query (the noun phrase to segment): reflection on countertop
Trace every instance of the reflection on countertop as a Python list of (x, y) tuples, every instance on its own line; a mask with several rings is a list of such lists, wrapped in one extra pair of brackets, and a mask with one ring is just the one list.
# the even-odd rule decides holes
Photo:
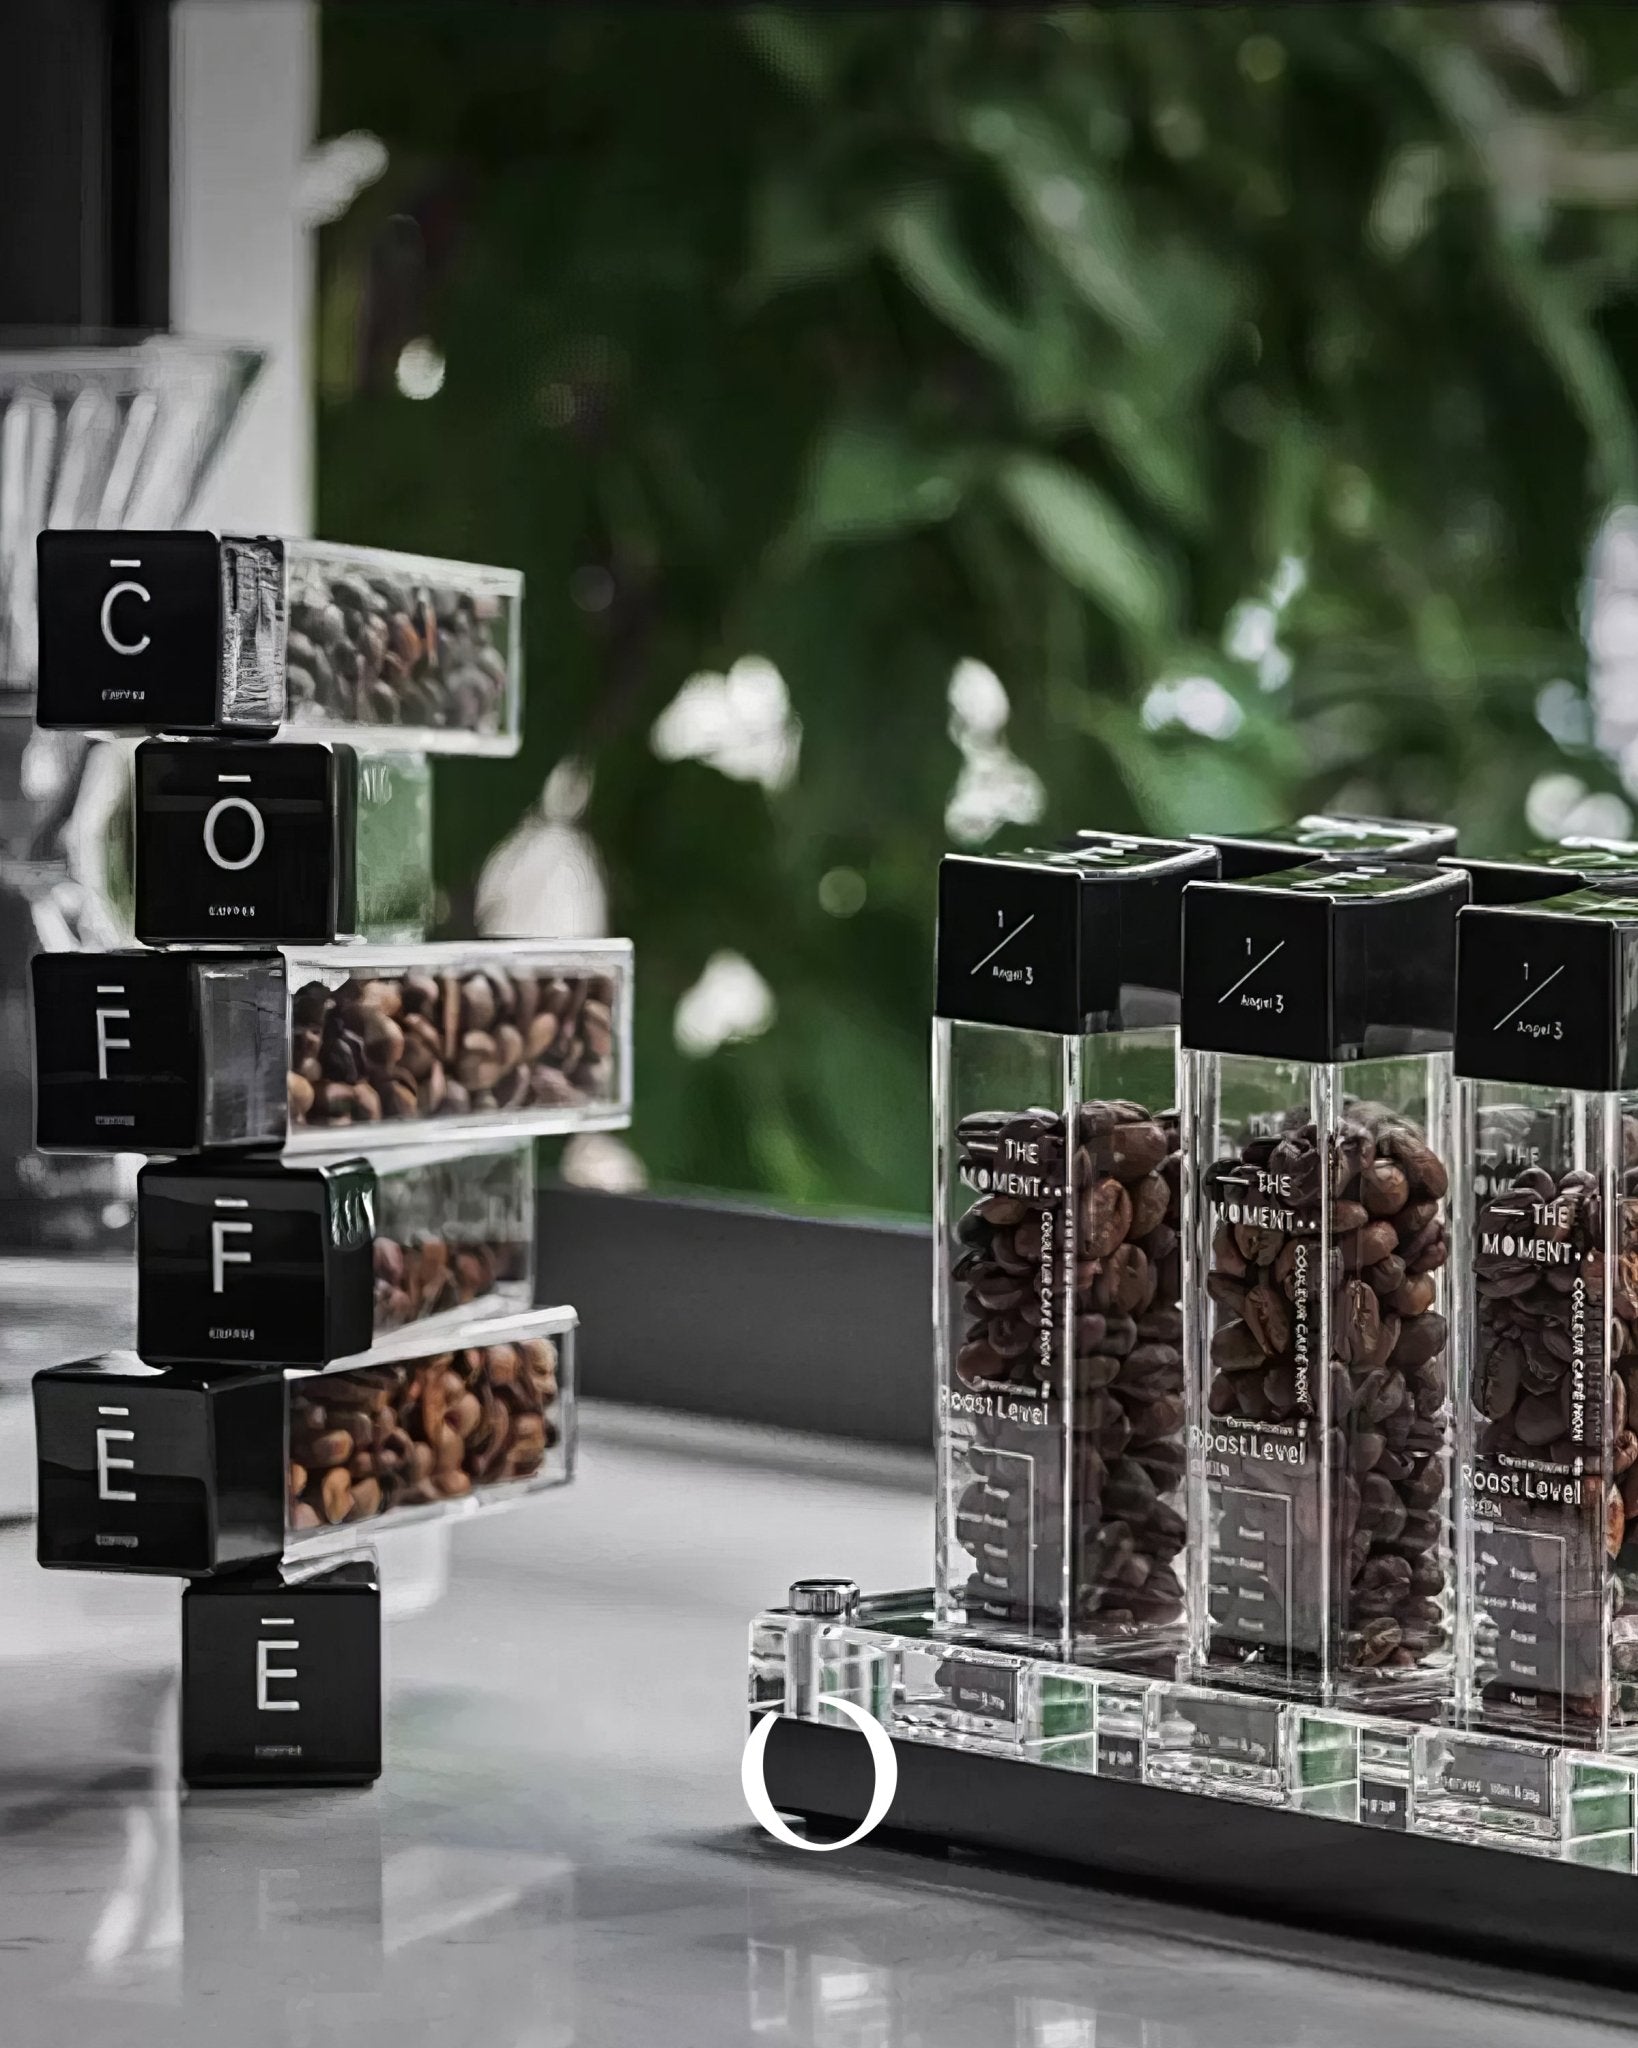
[[(738, 1787), (747, 1620), (793, 1577), (839, 1571), (876, 1586), (924, 1579), (931, 1542), (928, 1471), (916, 1460), (593, 1409), (578, 1487), (462, 1530), (384, 1540), (379, 1551), (390, 1605), (388, 1775), (368, 1794), (179, 1797), (174, 1778), (176, 1585), (39, 1572), (24, 1530), (0, 1535), (0, 1964), (6, 2048), (239, 2048), (434, 2042), (500, 2048), (725, 2048), (1229, 2048), (1370, 2041), (1372, 2048), (1534, 2047), (1543, 2018), (1451, 1989), (1480, 1979), (1430, 1962), (1419, 1986), (1313, 1966), (1321, 1945), (1292, 1937), (1274, 1957), (1226, 1923), (1046, 1880), (875, 1849), (799, 1856), (749, 1829)], [(1558, 2039), (1614, 2042), (1614, 2028), (1558, 2020)]]

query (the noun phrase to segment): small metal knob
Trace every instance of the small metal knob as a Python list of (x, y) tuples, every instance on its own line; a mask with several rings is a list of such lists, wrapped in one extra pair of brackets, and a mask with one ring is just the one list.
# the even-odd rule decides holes
[(861, 1596), (857, 1582), (840, 1578), (812, 1578), (791, 1583), (787, 1602), (791, 1611), (800, 1616), (833, 1620), (850, 1617), (856, 1610)]

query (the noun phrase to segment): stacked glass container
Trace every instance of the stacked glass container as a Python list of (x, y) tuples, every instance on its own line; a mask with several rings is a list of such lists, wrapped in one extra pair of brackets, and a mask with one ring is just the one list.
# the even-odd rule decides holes
[(631, 953), (627, 943), (492, 939), (431, 944), (431, 754), (515, 752), (521, 705), (521, 578), (512, 572), (312, 543), (191, 533), (49, 533), (39, 537), (41, 725), (147, 735), (135, 758), (135, 949), (42, 955), (33, 963), (37, 1136), (42, 1151), (148, 1153), (138, 1186), (138, 1350), (46, 1370), (35, 1378), (41, 1564), (183, 1576), (182, 1770), (190, 1784), (366, 1782), (380, 1770), (379, 1596), (369, 1539), (377, 1531), (511, 1501), (572, 1474), (575, 1312), (534, 1308), (533, 1136), (621, 1126), (629, 1117)]
[(1455, 920), (1467, 881), (1432, 868), (1313, 867), (1190, 888), (1185, 901), (1183, 1042), (1189, 1050), (1189, 1299), (1194, 1407), (1192, 1660), (1195, 1676), (1328, 1701), (1436, 1700), (1451, 1673), (1454, 1590), (1449, 1519), (1448, 1213), (1453, 1145), (1451, 1063)]

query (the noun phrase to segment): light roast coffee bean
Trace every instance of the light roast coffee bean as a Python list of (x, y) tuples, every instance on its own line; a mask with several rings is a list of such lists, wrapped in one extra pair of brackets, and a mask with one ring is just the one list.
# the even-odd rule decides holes
[(297, 1533), (335, 1524), (370, 1520), (399, 1508), (431, 1504), (534, 1476), (559, 1438), (557, 1350), (551, 1339), (538, 1337), (289, 1383), (288, 1524)]

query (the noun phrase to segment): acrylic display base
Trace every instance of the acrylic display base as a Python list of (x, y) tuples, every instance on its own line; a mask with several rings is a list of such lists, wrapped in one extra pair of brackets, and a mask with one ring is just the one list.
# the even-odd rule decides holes
[(1633, 1896), (1618, 1880), (1634, 1873), (1634, 1762), (1559, 1751), (1438, 1727), (1268, 1701), (1141, 1674), (1086, 1670), (990, 1653), (934, 1639), (920, 1594), (862, 1602), (853, 1618), (818, 1621), (782, 1609), (764, 1613), (752, 1627), (751, 1714), (780, 1713), (764, 1753), (764, 1776), (774, 1807), (831, 1836), (852, 1830), (870, 1803), (873, 1769), (864, 1741), (822, 1702), (846, 1696), (881, 1720), (894, 1740), (900, 1779), (880, 1837), (918, 1846), (1052, 1861), (1068, 1875), (1327, 1934), (1447, 1953), (1620, 1989), (1638, 1988), (1638, 1959), (1620, 1933)]

